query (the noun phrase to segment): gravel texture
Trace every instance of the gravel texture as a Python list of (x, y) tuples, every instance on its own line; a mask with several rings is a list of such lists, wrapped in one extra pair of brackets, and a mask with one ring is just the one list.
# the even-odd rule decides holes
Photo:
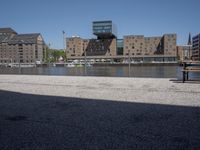
[(167, 150), (172, 149), (177, 150), (200, 149), (200, 82), (188, 82), (184, 83), (172, 81), (168, 79), (136, 78), (89, 77), (51, 76), (2, 75), (1, 75), (0, 76), (0, 150), (39, 150), (74, 149), (99, 150), (104, 149), (108, 150), (137, 149), (142, 150), (150, 149), (157, 150), (162, 149)]
[(200, 82), (187, 82), (189, 83), (174, 82), (169, 79), (142, 78), (124, 78), (102, 77), (83, 77), (61, 76), (37, 76), (15, 75), (0, 75), (0, 90), (5, 90), (23, 93), (42, 95), (60, 96), (69, 97), (83, 98), (92, 99), (103, 99), (117, 101), (123, 101), (134, 102), (162, 104), (176, 105), (193, 106), (200, 106)]

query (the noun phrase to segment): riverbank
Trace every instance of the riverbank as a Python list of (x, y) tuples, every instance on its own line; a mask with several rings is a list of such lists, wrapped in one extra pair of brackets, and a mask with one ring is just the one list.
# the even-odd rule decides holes
[(200, 103), (199, 99), (200, 95), (200, 84), (197, 82), (184, 83), (170, 81), (170, 79), (132, 78), (92, 77), (53, 76), (4, 75), (0, 75), (0, 149), (38, 149), (36, 150), (70, 149), (74, 150), (81, 149), (89, 150), (100, 149), (106, 150), (159, 149), (165, 150), (174, 149), (200, 149), (199, 139), (200, 135), (199, 129), (200, 123)]

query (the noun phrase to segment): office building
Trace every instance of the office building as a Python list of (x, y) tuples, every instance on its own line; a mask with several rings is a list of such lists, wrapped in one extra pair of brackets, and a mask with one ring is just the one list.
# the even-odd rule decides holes
[(93, 34), (97, 36), (98, 39), (112, 39), (117, 37), (117, 29), (115, 24), (111, 21), (94, 21), (93, 24)]

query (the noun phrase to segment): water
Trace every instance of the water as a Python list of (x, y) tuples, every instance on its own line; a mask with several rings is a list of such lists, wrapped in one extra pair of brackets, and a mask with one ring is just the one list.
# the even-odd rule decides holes
[[(86, 76), (84, 75), (91, 76), (97, 76), (118, 77), (128, 77), (129, 75), (128, 66), (95, 66), (91, 67), (87, 67), (86, 74), (84, 67), (46, 67), (26, 68), (21, 68), (21, 73), (19, 69), (20, 68), (0, 68), (0, 74), (15, 74), (34, 75), (53, 75), (60, 76), (58, 75), (71, 76)], [(162, 78), (176, 78), (181, 79), (182, 77), (182, 73), (181, 71), (182, 67), (176, 66), (131, 66), (130, 76), (133, 77), (141, 77)], [(200, 78), (200, 74), (198, 73), (192, 73), (189, 75), (193, 77), (191, 78)]]

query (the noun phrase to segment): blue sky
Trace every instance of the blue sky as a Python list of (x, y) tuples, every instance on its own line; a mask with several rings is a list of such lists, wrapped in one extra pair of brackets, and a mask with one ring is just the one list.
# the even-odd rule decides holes
[(193, 35), (200, 33), (200, 0), (1, 0), (0, 19), (0, 27), (11, 27), (19, 33), (42, 33), (46, 43), (51, 43), (52, 48), (63, 48), (63, 39), (62, 31), (64, 30), (68, 36), (78, 35), (84, 38), (95, 38), (92, 34), (92, 21), (105, 20), (112, 20), (117, 25), (118, 31), (118, 38), (121, 38), (125, 35), (129, 35), (133, 34), (135, 35), (156, 36), (160, 36), (165, 33), (177, 33), (178, 38), (177, 43), (178, 45), (187, 43), (189, 31)]

